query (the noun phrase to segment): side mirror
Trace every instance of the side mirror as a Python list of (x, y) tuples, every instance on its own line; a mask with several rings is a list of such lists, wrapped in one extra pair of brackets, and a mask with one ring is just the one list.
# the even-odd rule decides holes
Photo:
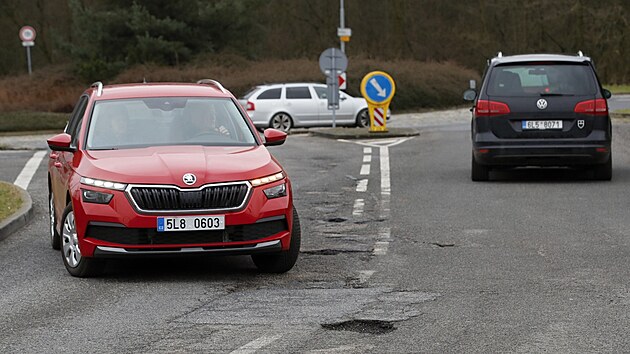
[(274, 129), (266, 129), (263, 134), (264, 134), (265, 141), (264, 145), (267, 146), (276, 146), (281, 145), (285, 142), (287, 135), (287, 134), (281, 131)]
[(469, 89), (465, 91), (463, 95), (463, 99), (467, 101), (474, 101), (477, 95), (476, 91), (472, 89)]
[(56, 135), (49, 139), (47, 141), (49, 148), (54, 151), (68, 151), (73, 152), (77, 150), (70, 146), (72, 139), (70, 135), (66, 133), (62, 133), (57, 135)]
[(609, 99), (613, 96), (612, 95), (611, 91), (610, 91), (606, 89), (602, 89), (602, 95), (603, 95), (605, 99)]

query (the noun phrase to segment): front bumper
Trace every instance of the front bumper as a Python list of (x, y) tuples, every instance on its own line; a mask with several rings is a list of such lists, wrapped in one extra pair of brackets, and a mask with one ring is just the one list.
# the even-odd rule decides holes
[[(205, 254), (245, 254), (280, 251), (289, 249), (293, 214), (292, 195), (289, 179), (284, 180), (253, 188), (249, 200), (242, 209), (233, 211), (213, 211), (185, 214), (180, 212), (153, 214), (139, 212), (131, 203), (126, 192), (89, 188), (115, 194), (109, 204), (97, 204), (84, 202), (81, 198), (80, 190), (73, 194), (73, 205), (77, 234), (82, 255), (86, 257), (115, 257)], [(157, 216), (164, 216), (220, 215), (225, 215), (225, 230), (203, 231), (157, 232)], [(269, 200), (264, 194), (263, 190), (282, 183), (287, 183), (287, 196)]]

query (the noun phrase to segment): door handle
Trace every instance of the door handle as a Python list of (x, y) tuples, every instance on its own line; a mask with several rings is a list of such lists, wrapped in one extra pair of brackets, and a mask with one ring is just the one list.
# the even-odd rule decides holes
[(51, 160), (52, 159), (57, 159), (59, 156), (59, 154), (55, 152), (51, 152), (49, 156)]
[(60, 162), (54, 162), (54, 167), (59, 168), (63, 167), (62, 166), (62, 163)]

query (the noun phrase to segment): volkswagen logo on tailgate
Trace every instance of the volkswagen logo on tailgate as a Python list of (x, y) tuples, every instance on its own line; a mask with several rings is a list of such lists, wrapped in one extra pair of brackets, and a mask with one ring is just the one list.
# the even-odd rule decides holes
[(537, 104), (537, 107), (541, 110), (543, 110), (547, 108), (547, 101), (544, 99), (539, 99), (536, 104)]
[(193, 185), (196, 181), (196, 177), (194, 174), (190, 173), (187, 173), (183, 175), (183, 182), (188, 185)]

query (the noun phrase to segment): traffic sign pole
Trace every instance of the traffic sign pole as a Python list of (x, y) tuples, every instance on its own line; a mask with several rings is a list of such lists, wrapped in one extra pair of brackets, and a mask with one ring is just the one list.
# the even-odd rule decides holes
[(361, 83), (361, 93), (367, 102), (370, 116), (370, 132), (387, 132), (386, 121), (387, 113), (392, 99), (395, 93), (395, 83), (392, 77), (387, 73), (380, 71), (375, 71), (367, 74), (363, 79)]
[(347, 58), (343, 52), (336, 48), (330, 48), (322, 52), (319, 59), (320, 68), (327, 78), (327, 97), (328, 109), (332, 110), (333, 122), (333, 128), (336, 128), (336, 111), (339, 107), (339, 88), (338, 75), (347, 69), (347, 65), (348, 63)]
[(34, 46), (34, 41), (36, 37), (36, 32), (34, 28), (30, 26), (23, 26), (19, 32), (19, 37), (22, 41), (22, 45), (26, 48), (27, 62), (28, 71), (29, 75), (32, 75), (32, 70), (31, 47)]
[(32, 66), (30, 46), (26, 46), (27, 59), (28, 71), (29, 76), (32, 75)]

